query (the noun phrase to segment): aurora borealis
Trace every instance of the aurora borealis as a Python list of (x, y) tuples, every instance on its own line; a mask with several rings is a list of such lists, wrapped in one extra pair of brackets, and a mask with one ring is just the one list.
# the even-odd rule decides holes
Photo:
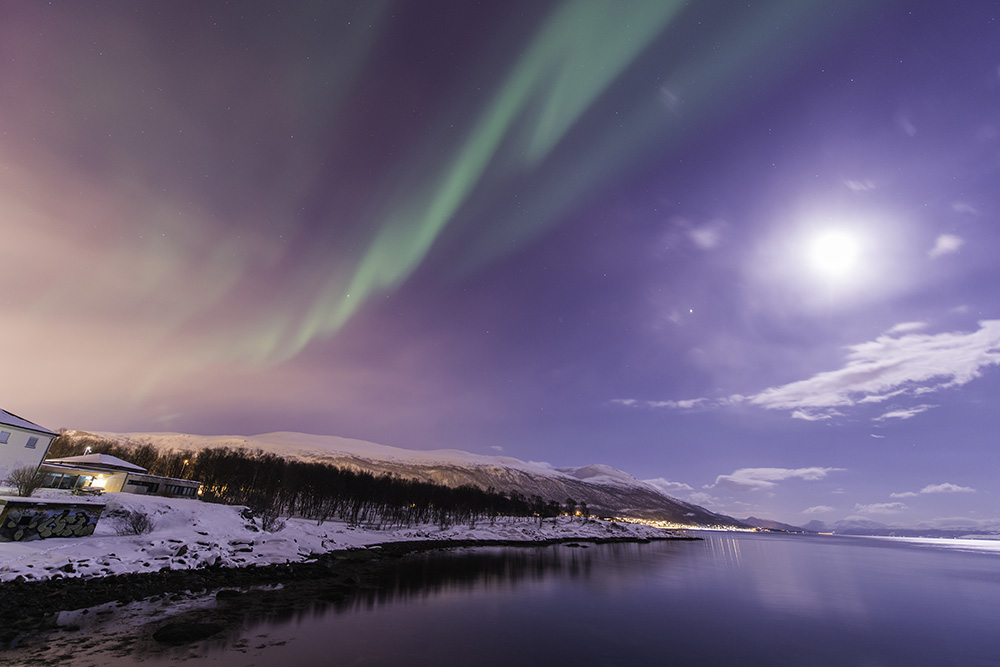
[(6, 254), (0, 266), (6, 386), (2, 407), (52, 428), (246, 434), (285, 430), (342, 435), (413, 448), (457, 448), (566, 465), (606, 462), (716, 511), (801, 523), (850, 517), (941, 525), (998, 521), (995, 440), (1000, 364), (997, 242), (1000, 58), (996, 9), (987, 3), (632, 1), (424, 2), (188, 2), (0, 3), (0, 216)]

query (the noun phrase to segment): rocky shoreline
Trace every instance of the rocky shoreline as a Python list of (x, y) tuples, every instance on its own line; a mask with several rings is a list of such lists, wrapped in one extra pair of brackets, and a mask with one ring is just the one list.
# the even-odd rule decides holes
[(57, 621), (60, 612), (91, 608), (111, 603), (121, 606), (134, 602), (151, 599), (183, 600), (214, 595), (218, 601), (240, 599), (240, 605), (222, 604), (205, 614), (188, 614), (185, 618), (166, 622), (151, 630), (157, 642), (176, 645), (200, 640), (233, 626), (250, 615), (267, 611), (273, 606), (290, 609), (318, 603), (338, 603), (347, 600), (359, 590), (375, 587), (380, 578), (403, 557), (423, 552), (471, 547), (540, 547), (562, 544), (570, 546), (616, 543), (647, 543), (654, 540), (696, 540), (701, 538), (674, 535), (654, 538), (617, 537), (597, 538), (556, 538), (532, 541), (481, 539), (387, 542), (360, 548), (331, 551), (302, 562), (236, 568), (212, 566), (194, 569), (133, 573), (87, 578), (56, 578), (44, 581), (11, 581), (0, 583), (0, 594), (5, 602), (0, 607), (0, 647), (9, 648), (22, 642), (26, 636), (57, 630), (73, 631), (73, 626), (58, 626)]

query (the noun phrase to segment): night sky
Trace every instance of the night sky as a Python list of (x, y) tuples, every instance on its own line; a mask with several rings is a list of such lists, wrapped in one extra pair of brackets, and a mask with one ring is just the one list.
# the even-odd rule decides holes
[(245, 435), (283, 430), (345, 436), (416, 449), (454, 448), (562, 465), (608, 463), (718, 512), (801, 523), (857, 516), (891, 524), (972, 525), (1000, 521), (1000, 5), (974, 1), (655, 1), (142, 2), (0, 2), (0, 338), (3, 384), (0, 407), (51, 428)]

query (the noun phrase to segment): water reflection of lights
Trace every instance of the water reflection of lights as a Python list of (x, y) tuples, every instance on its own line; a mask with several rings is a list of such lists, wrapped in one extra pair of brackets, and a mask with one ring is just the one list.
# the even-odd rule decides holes
[(738, 567), (742, 567), (742, 557), (740, 541), (736, 538), (723, 538), (721, 539), (710, 539), (709, 544), (713, 557), (717, 560), (734, 563)]

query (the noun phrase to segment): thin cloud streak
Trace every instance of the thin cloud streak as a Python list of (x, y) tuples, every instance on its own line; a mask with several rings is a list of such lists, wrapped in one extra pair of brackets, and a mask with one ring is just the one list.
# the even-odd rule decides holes
[(811, 467), (798, 469), (778, 468), (747, 468), (739, 469), (730, 474), (717, 476), (715, 483), (704, 488), (711, 488), (720, 486), (743, 490), (760, 490), (774, 487), (779, 482), (791, 479), (800, 479), (808, 481), (815, 481), (824, 479), (829, 472), (843, 471), (843, 468)]
[(830, 512), (835, 511), (834, 507), (826, 505), (819, 505), (810, 507), (802, 511), (802, 514), (806, 514), (809, 515), (813, 514), (826, 513)]
[(920, 490), (924, 494), (935, 493), (974, 493), (976, 489), (969, 487), (965, 487), (946, 482), (939, 484), (929, 485)]
[(862, 514), (870, 515), (873, 514), (896, 514), (908, 509), (907, 504), (900, 502), (892, 502), (888, 503), (856, 504), (855, 510)]
[(642, 480), (646, 483), (669, 495), (685, 492), (693, 491), (693, 488), (687, 484), (679, 482), (673, 482), (663, 478), (654, 478), (652, 479)]

